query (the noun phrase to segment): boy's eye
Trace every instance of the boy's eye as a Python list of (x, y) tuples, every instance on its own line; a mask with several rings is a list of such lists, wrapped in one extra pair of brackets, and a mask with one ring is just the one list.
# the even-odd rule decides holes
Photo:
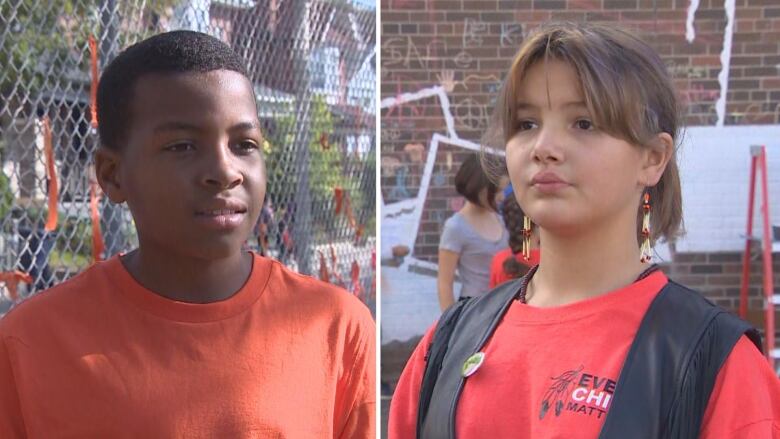
[(517, 126), (518, 131), (524, 131), (532, 129), (536, 127), (536, 123), (530, 120), (522, 120), (518, 121)]
[(237, 145), (237, 149), (244, 151), (248, 151), (247, 152), (252, 150), (259, 149), (259, 147), (254, 141), (246, 140), (245, 141), (239, 142)]
[(584, 119), (580, 119), (575, 122), (575, 126), (580, 129), (585, 130), (591, 130), (595, 128), (593, 124), (590, 120)]
[(164, 148), (165, 150), (175, 152), (180, 152), (191, 151), (195, 149), (194, 143), (190, 142), (183, 141), (181, 142), (177, 142), (169, 145)]

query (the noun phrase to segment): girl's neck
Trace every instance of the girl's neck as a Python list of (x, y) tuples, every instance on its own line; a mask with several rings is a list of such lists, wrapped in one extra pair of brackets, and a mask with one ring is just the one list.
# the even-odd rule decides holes
[(489, 215), (493, 212), (491, 210), (486, 208), (467, 200), (459, 212), (465, 215), (477, 216), (484, 215)]
[(617, 229), (615, 225), (604, 224), (600, 227), (590, 227), (580, 234), (562, 236), (541, 229), (541, 262), (539, 268), (531, 280), (528, 287), (527, 302), (533, 306), (544, 307), (558, 306), (597, 296), (631, 284), (648, 265), (640, 262), (640, 253), (634, 228), (627, 225)]

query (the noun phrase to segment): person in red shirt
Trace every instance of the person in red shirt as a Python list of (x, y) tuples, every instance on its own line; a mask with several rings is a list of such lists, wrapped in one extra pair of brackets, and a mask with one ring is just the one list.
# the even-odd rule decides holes
[(241, 438), (274, 437), (301, 438), (375, 438), (375, 327), (369, 309), (346, 291), (289, 270), (277, 262), (241, 250), (260, 214), (266, 188), (266, 173), (260, 146), (263, 142), (254, 93), (242, 59), (223, 42), (198, 32), (176, 31), (154, 36), (124, 50), (103, 72), (98, 91), (100, 147), (95, 155), (97, 180), (112, 203), (127, 203), (137, 227), (139, 248), (94, 265), (77, 276), (14, 307), (0, 322), (0, 438)]
[[(542, 243), (540, 263), (520, 285), (522, 293), (513, 300), (490, 337), (479, 348), (483, 355), (474, 362), (477, 366), (456, 373), (464, 377), (451, 422), (458, 439), (496, 438), (597, 438), (613, 405), (613, 397), (627, 354), (649, 305), (670, 280), (648, 263), (653, 241), (675, 239), (681, 224), (681, 192), (675, 154), (679, 136), (680, 113), (674, 85), (661, 58), (652, 48), (631, 33), (613, 27), (593, 24), (549, 23), (527, 37), (511, 65), (495, 111), (498, 133), (504, 142), (507, 168), (517, 200), (538, 229)], [(759, 349), (744, 335), (736, 343), (719, 369), (702, 418), (699, 438), (780, 438), (780, 383)], [(433, 328), (422, 339), (404, 369), (392, 399), (388, 426), (390, 439), (415, 438), (420, 390)], [(698, 367), (713, 367), (705, 361)]]
[(532, 231), (530, 254), (527, 260), (522, 252), (523, 239), (522, 230), (524, 213), (514, 197), (513, 189), (510, 185), (506, 191), (506, 197), (501, 205), (501, 214), (509, 235), (509, 247), (495, 254), (491, 262), (489, 288), (493, 288), (507, 281), (524, 276), (533, 266), (538, 265), (540, 253), (538, 235), (536, 231)]

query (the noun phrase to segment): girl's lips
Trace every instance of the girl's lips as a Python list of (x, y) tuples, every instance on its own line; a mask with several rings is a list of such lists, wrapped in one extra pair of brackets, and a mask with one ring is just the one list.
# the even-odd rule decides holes
[(571, 185), (552, 171), (542, 171), (533, 176), (530, 186), (542, 193), (549, 194), (557, 192)]
[(540, 183), (536, 183), (531, 186), (541, 193), (550, 194), (558, 192), (571, 185), (567, 183), (561, 182), (544, 182)]

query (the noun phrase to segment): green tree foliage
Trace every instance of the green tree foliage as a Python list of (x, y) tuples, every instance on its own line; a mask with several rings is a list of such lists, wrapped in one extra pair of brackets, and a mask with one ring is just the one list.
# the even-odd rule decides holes
[(375, 156), (370, 154), (360, 158), (355, 154), (346, 154), (344, 146), (335, 141), (334, 130), (338, 123), (322, 96), (313, 96), (310, 109), (308, 153), (309, 158), (307, 166), (296, 162), (296, 155), (293, 144), (297, 121), (292, 111), (277, 119), (275, 128), (266, 147), (266, 160), (268, 175), (268, 197), (279, 207), (287, 202), (294, 201), (296, 188), (302, 172), (307, 171), (311, 196), (313, 224), (320, 238), (330, 235), (336, 229), (345, 229), (347, 220), (345, 215), (336, 216), (334, 194), (336, 188), (340, 188), (349, 196), (353, 213), (359, 223), (363, 219), (364, 237), (374, 233), (374, 198), (367, 195), (356, 175), (369, 167), (375, 167)]
[[(97, 38), (104, 34), (102, 21), (109, 4), (108, 0), (60, 0), (51, 2), (36, 0), (5, 0), (0, 3), (0, 66), (5, 66), (0, 71), (0, 96), (8, 100), (14, 100), (21, 104), (43, 88), (65, 90), (72, 89), (74, 80), (89, 78), (90, 71), (88, 41), (89, 36), (93, 34)], [(116, 11), (108, 16), (115, 17), (119, 49), (128, 43), (158, 31), (150, 26), (131, 25), (139, 16), (139, 5), (134, 2), (115, 0)], [(177, 0), (155, 0), (144, 7), (143, 17), (161, 16), (168, 13)]]

